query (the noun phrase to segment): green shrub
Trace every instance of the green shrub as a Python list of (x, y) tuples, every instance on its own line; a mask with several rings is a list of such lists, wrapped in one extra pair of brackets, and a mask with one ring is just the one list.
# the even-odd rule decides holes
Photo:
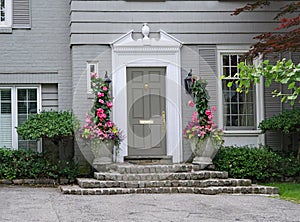
[(285, 177), (300, 176), (300, 163), (297, 159), (290, 157), (284, 157), (273, 152), (267, 147), (257, 148), (230, 146), (232, 147), (222, 147), (219, 151), (214, 160), (215, 165), (217, 170), (228, 171), (230, 177), (237, 178), (247, 178), (259, 181), (264, 181), (272, 179), (279, 179)]
[(28, 120), (17, 127), (17, 131), (18, 135), (24, 139), (33, 140), (38, 140), (45, 137), (48, 138), (52, 138), (55, 140), (59, 139), (65, 136), (73, 136), (74, 132), (74, 128), (78, 127), (79, 122), (74, 116), (72, 112), (66, 111), (44, 111), (38, 114), (31, 115)]
[(31, 151), (17, 150), (13, 150), (4, 148), (0, 148), (0, 179), (6, 179), (10, 180), (15, 179), (21, 179), (25, 178), (32, 179), (42, 178), (57, 179), (64, 178), (71, 179), (75, 178), (78, 174), (78, 170), (77, 165), (72, 162), (59, 161), (55, 162), (50, 159), (46, 154), (39, 153)]
[(300, 131), (300, 109), (298, 108), (296, 109), (286, 110), (281, 113), (274, 116), (266, 119), (262, 121), (259, 125), (259, 128), (263, 131), (261, 132), (265, 132), (269, 130), (274, 131), (280, 131), (286, 134)]

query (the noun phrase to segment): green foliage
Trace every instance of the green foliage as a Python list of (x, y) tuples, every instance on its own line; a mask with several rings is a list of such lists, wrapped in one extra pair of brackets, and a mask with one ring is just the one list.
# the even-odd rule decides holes
[(300, 161), (293, 157), (284, 157), (277, 154), (266, 147), (259, 148), (241, 147), (231, 146), (233, 147), (222, 147), (219, 151), (214, 160), (215, 165), (217, 170), (228, 171), (230, 177), (239, 178), (247, 178), (259, 181), (265, 181), (271, 179), (277, 178), (299, 176), (300, 174)]
[(57, 179), (61, 178), (74, 179), (78, 174), (78, 170), (77, 165), (72, 162), (68, 162), (60, 161), (54, 162), (44, 154), (39, 153), (30, 151), (18, 150), (13, 150), (4, 148), (0, 148), (0, 179), (6, 179), (10, 180), (15, 179), (25, 179), (23, 178), (32, 179), (42, 178)]
[(280, 131), (284, 133), (289, 134), (287, 133), (299, 132), (300, 128), (300, 109), (298, 108), (299, 109), (286, 110), (281, 113), (270, 118), (264, 120), (259, 124), (259, 128), (264, 132), (268, 131), (269, 130), (276, 131)]
[(206, 125), (206, 121), (208, 121), (207, 116), (205, 113), (208, 108), (209, 97), (208, 93), (206, 89), (207, 82), (204, 80), (198, 77), (199, 78), (192, 77), (192, 80), (193, 82), (191, 90), (194, 98), (195, 107), (198, 113), (198, 114), (200, 121), (200, 125)]
[[(300, 92), (300, 64), (296, 65), (290, 60), (283, 59), (279, 61), (274, 65), (269, 64), (269, 60), (265, 60), (257, 66), (247, 64), (243, 62), (239, 63), (238, 67), (239, 71), (236, 77), (240, 78), (234, 82), (238, 85), (236, 92), (241, 92), (245, 89), (247, 93), (252, 84), (259, 84), (261, 81), (261, 77), (264, 77), (266, 87), (269, 87), (273, 81), (287, 86), (291, 93), (283, 93), (282, 91), (274, 90), (273, 92), (273, 96), (280, 97), (282, 102), (289, 101), (292, 107), (297, 100), (298, 102), (298, 96)], [(229, 88), (233, 84), (227, 84)]]
[(43, 137), (52, 138), (68, 136), (72, 136), (74, 132), (74, 129), (78, 127), (79, 123), (74, 116), (71, 111), (59, 111), (61, 112), (53, 111), (44, 111), (38, 114), (31, 115), (28, 120), (19, 126), (17, 128), (18, 135), (24, 139), (34, 140), (38, 140)]

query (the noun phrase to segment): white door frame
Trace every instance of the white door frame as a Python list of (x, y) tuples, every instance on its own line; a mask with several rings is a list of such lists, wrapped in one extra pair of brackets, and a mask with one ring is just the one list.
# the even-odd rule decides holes
[(125, 135), (125, 138), (121, 144), (121, 149), (117, 159), (120, 163), (124, 161), (124, 157), (128, 155), (128, 150), (126, 134), (127, 134), (127, 120), (128, 116), (127, 111), (127, 99), (126, 76), (126, 67), (166, 67), (166, 139), (167, 155), (173, 157), (173, 162), (178, 163), (183, 161), (182, 141), (181, 96), (181, 75), (180, 54), (180, 50), (182, 43), (173, 37), (161, 30), (160, 31), (160, 39), (142, 39), (134, 40), (132, 37), (133, 31), (129, 32), (112, 43), (111, 42), (112, 52), (112, 87), (114, 100), (113, 113), (113, 120)]

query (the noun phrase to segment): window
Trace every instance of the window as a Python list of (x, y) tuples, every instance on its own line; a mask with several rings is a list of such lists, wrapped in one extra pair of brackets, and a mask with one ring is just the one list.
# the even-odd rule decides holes
[(35, 141), (23, 140), (22, 138), (18, 138), (15, 127), (27, 120), (30, 114), (36, 114), (40, 109), (40, 104), (39, 100), (40, 98), (39, 91), (40, 93), (39, 87), (14, 87), (0, 87), (0, 147), (9, 147), (21, 149), (28, 149), (38, 151), (39, 149), (39, 144)]
[(226, 77), (222, 81), (223, 118), (223, 126), (225, 130), (249, 130), (256, 129), (255, 96), (255, 89), (254, 85), (249, 91), (247, 95), (245, 92), (237, 93), (235, 84), (233, 83), (232, 87), (227, 87), (228, 82), (232, 82), (239, 77), (234, 74), (238, 73), (238, 69), (237, 66), (241, 59), (241, 54), (227, 54), (223, 53), (225, 54), (221, 54), (221, 75), (224, 75)]
[(87, 86), (88, 92), (91, 92), (92, 91), (91, 80), (91, 74), (96, 73), (98, 74), (98, 63), (96, 62), (88, 62), (87, 65)]
[(12, 8), (12, 1), (6, 0), (0, 0), (0, 27), (9, 27), (11, 26)]

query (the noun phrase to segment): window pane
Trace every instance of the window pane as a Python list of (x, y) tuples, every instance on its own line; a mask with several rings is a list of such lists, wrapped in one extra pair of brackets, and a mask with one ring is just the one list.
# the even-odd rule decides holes
[(92, 64), (90, 66), (90, 73), (95, 73), (95, 66), (96, 65)]
[(231, 66), (237, 66), (238, 58), (238, 56), (236, 55), (232, 55), (230, 56), (231, 60)]
[(35, 100), (36, 102), (37, 98), (37, 90), (35, 89), (28, 89), (28, 91), (29, 97), (28, 95), (29, 99), (30, 100)]
[(1, 101), (7, 100), (10, 101), (11, 99), (11, 90), (9, 89), (5, 89), (1, 90)]
[(18, 101), (26, 101), (27, 99), (27, 90), (25, 89), (18, 89)]
[(18, 102), (18, 114), (27, 114), (27, 109), (28, 111), (27, 106), (27, 102)]
[(36, 114), (37, 112), (37, 103), (35, 102), (30, 102), (29, 104), (29, 108), (28, 113), (31, 114)]
[(229, 66), (229, 55), (223, 55), (223, 66)]
[(5, 22), (5, 0), (1, 0), (0, 3), (0, 22)]

